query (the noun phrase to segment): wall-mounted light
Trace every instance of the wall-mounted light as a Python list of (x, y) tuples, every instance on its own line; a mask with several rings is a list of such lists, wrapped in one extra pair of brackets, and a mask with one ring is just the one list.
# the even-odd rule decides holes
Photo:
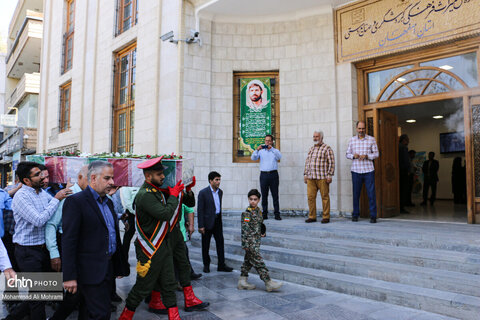
[(441, 115), (437, 115), (433, 116), (433, 119), (440, 119), (445, 118)]
[(400, 77), (396, 79), (396, 80), (400, 82), (404, 82), (407, 80), (404, 78)]
[(445, 65), (438, 67), (445, 70), (449, 70), (453, 69), (453, 66), (448, 65)]
[(414, 119), (410, 119), (405, 121), (408, 123), (414, 123), (417, 121)]

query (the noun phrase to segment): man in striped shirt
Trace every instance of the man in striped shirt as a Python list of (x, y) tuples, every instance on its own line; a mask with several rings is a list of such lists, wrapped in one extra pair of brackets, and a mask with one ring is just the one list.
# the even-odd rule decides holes
[(375, 182), (374, 167), (373, 160), (379, 157), (379, 153), (375, 138), (366, 134), (366, 125), (364, 121), (359, 121), (357, 124), (357, 131), (358, 135), (352, 137), (350, 141), (346, 154), (346, 158), (353, 160), (351, 168), (353, 187), (353, 208), (352, 221), (358, 222), (359, 214), (359, 200), (362, 187), (364, 183), (366, 188), (369, 201), (370, 217), (371, 215), (370, 223), (376, 223), (377, 209), (376, 205)]
[(320, 191), (322, 199), (323, 215), (321, 223), (329, 223), (330, 219), (330, 208), (329, 185), (332, 181), (332, 178), (334, 174), (335, 166), (334, 154), (331, 148), (323, 142), (323, 131), (314, 131), (313, 138), (314, 146), (311, 147), (306, 158), (304, 174), (304, 181), (307, 185), (307, 193), (309, 209), (309, 217), (305, 222), (307, 223), (316, 222), (316, 200), (318, 191)]

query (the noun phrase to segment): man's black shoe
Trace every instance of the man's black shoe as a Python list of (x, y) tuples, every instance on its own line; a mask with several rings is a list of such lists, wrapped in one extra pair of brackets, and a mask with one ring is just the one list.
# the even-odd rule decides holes
[(192, 272), (190, 276), (191, 276), (191, 280), (195, 280), (200, 278), (201, 276), (202, 278), (202, 274), (200, 273), (198, 274), (194, 272)]
[(222, 272), (232, 272), (233, 270), (234, 269), (226, 265), (220, 267), (219, 268), (218, 266), (217, 271)]
[(203, 271), (205, 273), (210, 273), (210, 269), (209, 266), (204, 266)]
[(370, 219), (370, 223), (377, 223), (376, 218), (371, 217), (373, 218)]
[(122, 302), (122, 298), (116, 293), (114, 293), (111, 298), (111, 301), (114, 302)]
[(358, 222), (359, 220), (359, 218), (354, 216), (353, 218), (352, 216), (352, 222)]
[(428, 204), (424, 201), (419, 205), (424, 206), (426, 206)]
[(280, 214), (276, 214), (275, 216), (275, 220), (282, 220), (282, 217), (281, 219)]
[(263, 214), (263, 220), (267, 220), (268, 218), (268, 214)]
[(400, 208), (400, 213), (405, 214), (409, 214), (409, 212), (403, 208)]
[(315, 219), (309, 218), (304, 221), (307, 223), (312, 223), (318, 221)]

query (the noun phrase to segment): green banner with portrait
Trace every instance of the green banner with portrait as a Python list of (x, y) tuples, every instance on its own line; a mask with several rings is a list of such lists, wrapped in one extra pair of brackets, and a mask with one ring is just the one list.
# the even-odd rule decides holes
[(239, 150), (246, 156), (251, 155), (258, 146), (264, 143), (265, 136), (272, 133), (272, 123), (271, 94), (270, 77), (262, 77), (260, 78), (242, 78), (240, 81), (240, 133)]

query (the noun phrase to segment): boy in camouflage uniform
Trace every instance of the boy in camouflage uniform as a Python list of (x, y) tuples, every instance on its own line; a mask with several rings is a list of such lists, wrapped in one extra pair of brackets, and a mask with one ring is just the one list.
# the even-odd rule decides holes
[(262, 211), (258, 207), (261, 195), (257, 189), (253, 189), (248, 193), (249, 207), (242, 213), (241, 220), (242, 247), (245, 251), (244, 263), (241, 268), (241, 275), (238, 282), (238, 289), (242, 289), (251, 290), (255, 289), (255, 285), (247, 283), (248, 273), (253, 266), (256, 269), (260, 277), (265, 283), (267, 292), (270, 292), (279, 289), (282, 285), (282, 283), (271, 280), (267, 269), (260, 254), (260, 239), (266, 235), (261, 233), (263, 222)]

